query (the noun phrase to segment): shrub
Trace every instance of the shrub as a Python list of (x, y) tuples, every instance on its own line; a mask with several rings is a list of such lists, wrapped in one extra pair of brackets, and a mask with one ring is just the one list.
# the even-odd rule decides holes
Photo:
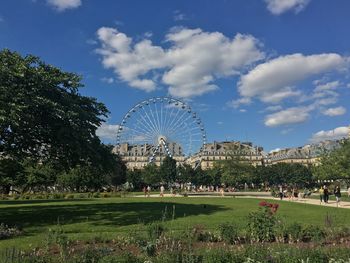
[(219, 228), (220, 235), (224, 241), (228, 242), (228, 243), (232, 244), (236, 243), (239, 239), (238, 230), (237, 226), (233, 223), (222, 223), (224, 224), (220, 224), (218, 228)]
[(51, 198), (54, 199), (64, 199), (64, 197), (65, 197), (63, 193), (55, 193), (51, 195)]
[(46, 198), (42, 195), (36, 195), (35, 194), (34, 199), (43, 199)]
[(67, 194), (66, 196), (65, 194), (65, 199), (74, 199), (74, 194)]
[(108, 193), (103, 193), (102, 196), (104, 198), (108, 198), (112, 196)]
[(100, 193), (98, 192), (94, 192), (96, 193), (93, 193), (92, 197), (95, 198), (100, 198)]
[(269, 242), (273, 241), (275, 237), (274, 230), (274, 229), (276, 225), (276, 218), (273, 213), (272, 214), (269, 207), (261, 207), (258, 212), (253, 212), (249, 214), (247, 220), (248, 222), (247, 227), (247, 231), (251, 242)]
[(17, 194), (13, 194), (12, 196), (13, 200), (18, 200), (20, 197), (21, 196)]
[(158, 239), (162, 234), (165, 230), (165, 229), (162, 223), (158, 222), (152, 222), (154, 223), (150, 223), (147, 227), (147, 231), (148, 235), (151, 240)]
[(302, 231), (302, 240), (305, 242), (313, 241), (316, 242), (320, 242), (324, 240), (326, 234), (325, 233), (324, 229), (321, 228), (321, 227), (313, 225), (307, 225)]
[(88, 194), (81, 193), (78, 195), (78, 198), (84, 199), (82, 198), (88, 198)]
[(10, 238), (21, 234), (21, 232), (16, 226), (12, 227), (8, 227), (10, 226), (3, 224), (5, 223), (1, 223), (0, 226), (0, 240)]

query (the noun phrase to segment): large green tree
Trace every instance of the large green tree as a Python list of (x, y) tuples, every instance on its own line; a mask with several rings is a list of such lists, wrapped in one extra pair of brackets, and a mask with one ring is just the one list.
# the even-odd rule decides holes
[[(107, 116), (108, 111), (104, 104), (99, 102), (94, 98), (82, 96), (79, 91), (83, 86), (80, 76), (62, 70), (46, 63), (32, 55), (22, 56), (18, 53), (5, 49), (0, 52), (0, 160), (1, 164), (0, 177), (2, 191), (6, 193), (12, 185), (24, 189), (37, 189), (53, 185), (59, 182), (72, 188), (81, 190), (82, 188), (97, 189), (104, 184), (117, 185), (126, 181), (126, 166), (118, 156), (112, 154), (110, 146), (103, 145), (96, 134), (96, 130)], [(74, 182), (72, 176), (76, 176), (82, 180)], [(61, 174), (58, 181), (57, 174)], [(86, 175), (82, 175), (86, 171)]]
[(173, 183), (176, 179), (177, 173), (176, 160), (171, 157), (167, 156), (166, 156), (161, 164), (160, 169), (160, 176), (163, 181), (169, 183)]
[(95, 163), (101, 143), (96, 134), (96, 129), (107, 115), (108, 111), (104, 104), (97, 102), (95, 98), (83, 96), (78, 92), (82, 85), (80, 76), (73, 73), (65, 72), (60, 69), (45, 63), (37, 57), (30, 55), (23, 57), (18, 53), (5, 49), (0, 52), (0, 153), (9, 158), (23, 159), (27, 158), (36, 159), (42, 162), (56, 160), (65, 167), (71, 167), (84, 162)]
[(344, 179), (350, 181), (350, 139), (342, 141), (340, 148), (333, 151), (328, 152), (323, 155), (320, 160), (320, 165), (313, 169), (315, 177), (315, 179), (327, 180), (332, 179)]

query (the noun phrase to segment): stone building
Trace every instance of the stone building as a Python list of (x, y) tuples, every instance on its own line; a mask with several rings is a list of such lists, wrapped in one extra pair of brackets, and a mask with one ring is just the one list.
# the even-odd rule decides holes
[(333, 141), (331, 140), (327, 140), (314, 144), (308, 144), (302, 147), (290, 148), (283, 149), (276, 151), (270, 152), (267, 157), (265, 163), (269, 165), (280, 163), (299, 163), (308, 166), (318, 165), (321, 157), (323, 153), (334, 150), (340, 146), (340, 140)]
[(186, 161), (194, 167), (200, 165), (203, 170), (209, 169), (213, 167), (215, 162), (222, 160), (227, 160), (231, 158), (239, 158), (243, 161), (251, 164), (255, 166), (263, 165), (264, 161), (265, 153), (262, 147), (255, 146), (250, 142), (229, 141), (217, 142), (215, 141), (212, 143), (205, 144), (201, 151), (190, 158)]
[(162, 144), (154, 155), (154, 146), (148, 144), (136, 145), (138, 144), (133, 145), (126, 143), (122, 144), (118, 147), (114, 147), (113, 152), (119, 154), (126, 163), (128, 169), (134, 170), (135, 169), (141, 169), (148, 165), (152, 156), (154, 156), (154, 163), (159, 167), (163, 159), (167, 156), (168, 151), (172, 157), (179, 163), (183, 163), (185, 159), (180, 145), (174, 142), (172, 143), (167, 143), (167, 147), (162, 146)]

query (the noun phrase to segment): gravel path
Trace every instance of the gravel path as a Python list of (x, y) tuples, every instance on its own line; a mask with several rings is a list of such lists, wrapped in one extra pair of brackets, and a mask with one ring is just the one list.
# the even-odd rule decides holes
[[(271, 200), (279, 200), (281, 199), (277, 198), (271, 196), (264, 193), (255, 192), (236, 192), (240, 194), (227, 194), (221, 197), (219, 193), (211, 193), (205, 194), (205, 193), (189, 195), (188, 197), (191, 198), (205, 198), (209, 197), (222, 198), (252, 198), (264, 200), (268, 199)], [(303, 203), (306, 204), (316, 205), (328, 207), (336, 207), (341, 208), (350, 209), (350, 202), (341, 201), (341, 202), (337, 204), (336, 201), (329, 201), (327, 204), (323, 202), (322, 205), (318, 199), (307, 198), (303, 199), (294, 198), (293, 200), (287, 198), (283, 198), (282, 201), (287, 202)], [(164, 194), (164, 197), (171, 197), (175, 198), (179, 197), (183, 197), (183, 195), (178, 195), (174, 196), (170, 194)], [(159, 194), (151, 194), (150, 197), (153, 198), (161, 198)], [(142, 195), (138, 196), (139, 197), (146, 198)]]

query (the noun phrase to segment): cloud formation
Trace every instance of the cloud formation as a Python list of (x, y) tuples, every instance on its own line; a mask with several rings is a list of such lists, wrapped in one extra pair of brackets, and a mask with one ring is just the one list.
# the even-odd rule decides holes
[(326, 131), (322, 130), (312, 135), (310, 142), (314, 143), (326, 140), (334, 140), (344, 138), (349, 136), (349, 127), (339, 127), (332, 130), (328, 130)]
[(299, 13), (301, 11), (309, 4), (310, 0), (264, 0), (267, 5), (267, 9), (273, 14), (275, 15), (279, 15), (286, 12), (291, 10), (295, 12), (295, 13)]
[(323, 111), (323, 114), (329, 116), (334, 117), (332, 116), (337, 116), (344, 115), (346, 113), (346, 109), (344, 107), (340, 106), (341, 107), (329, 108), (327, 110)]
[(233, 38), (229, 38), (218, 32), (205, 32), (200, 29), (174, 28), (165, 36), (165, 42), (169, 44), (169, 49), (154, 45), (148, 38), (135, 43), (132, 38), (114, 28), (103, 27), (96, 31), (102, 46), (97, 52), (102, 55), (102, 62), (105, 67), (112, 69), (122, 81), (127, 82), (129, 86), (143, 90), (147, 92), (154, 91), (159, 83), (168, 86), (168, 91), (171, 96), (187, 98), (201, 95), (217, 89), (214, 80), (239, 74), (241, 70), (264, 57), (264, 53), (259, 50), (259, 42), (251, 35), (236, 34)]
[(99, 126), (96, 132), (96, 135), (100, 137), (100, 139), (105, 140), (115, 140), (116, 138), (119, 126), (120, 125), (115, 125), (104, 123), (102, 123), (100, 127)]
[(81, 0), (47, 0), (47, 3), (52, 6), (59, 11), (63, 11), (67, 9), (73, 9), (78, 7), (82, 4)]
[(238, 84), (238, 88), (239, 92), (242, 97), (257, 97), (264, 102), (272, 102), (277, 103), (286, 98), (300, 95), (300, 91), (295, 90), (294, 86), (299, 82), (304, 80), (312, 76), (334, 70), (344, 62), (343, 58), (339, 55), (334, 53), (311, 55), (307, 56), (298, 53), (290, 55), (281, 56), (266, 62), (258, 65), (246, 74), (242, 76)]
[(312, 109), (309, 107), (293, 107), (274, 113), (270, 114), (266, 116), (264, 124), (269, 127), (274, 127), (284, 125), (295, 124), (305, 122), (310, 116), (310, 114), (309, 114)]

